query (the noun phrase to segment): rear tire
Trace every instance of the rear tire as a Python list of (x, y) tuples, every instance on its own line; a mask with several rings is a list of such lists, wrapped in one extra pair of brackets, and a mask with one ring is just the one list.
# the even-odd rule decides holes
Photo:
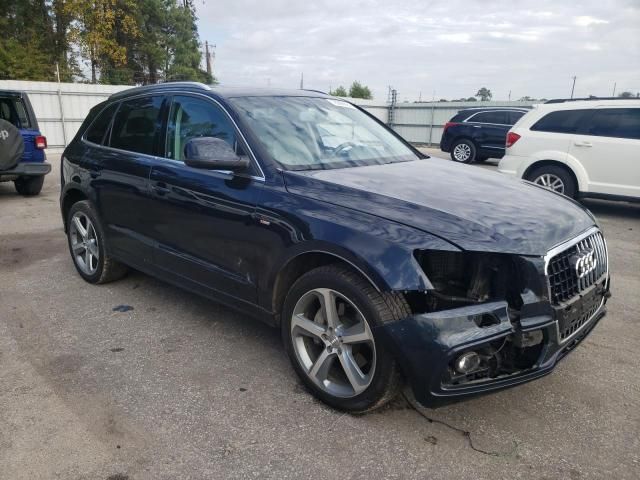
[(284, 304), (282, 322), (282, 338), (293, 367), (304, 384), (317, 398), (334, 408), (354, 413), (362, 413), (379, 408), (394, 398), (402, 385), (400, 370), (394, 357), (383, 344), (374, 327), (409, 316), (411, 311), (403, 296), (397, 293), (380, 293), (369, 282), (356, 273), (340, 265), (328, 265), (311, 270), (298, 279), (289, 290)]
[(452, 146), (450, 155), (452, 160), (459, 163), (472, 164), (476, 159), (477, 153), (477, 149), (475, 145), (472, 141), (465, 139), (461, 139), (455, 141)]
[(534, 169), (526, 175), (525, 179), (556, 192), (571, 198), (575, 198), (577, 193), (577, 185), (571, 173), (565, 168), (555, 165), (544, 165)]
[(101, 284), (117, 280), (125, 276), (128, 271), (128, 267), (114, 259), (108, 252), (109, 251), (103, 229), (98, 216), (89, 202), (84, 200), (72, 205), (67, 216), (67, 234), (69, 250), (75, 267), (82, 278), (86, 281), (93, 284)]
[(41, 191), (43, 186), (44, 180), (44, 175), (36, 176), (20, 177), (14, 181), (14, 185), (17, 192), (22, 195), (27, 196), (33, 196), (38, 195)]

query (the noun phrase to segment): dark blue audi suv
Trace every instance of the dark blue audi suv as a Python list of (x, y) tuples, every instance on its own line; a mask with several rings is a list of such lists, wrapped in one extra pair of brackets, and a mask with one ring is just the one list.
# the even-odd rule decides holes
[(589, 333), (604, 315), (610, 279), (604, 238), (593, 216), (577, 203), (526, 182), (424, 156), (371, 115), (344, 100), (315, 92), (220, 88), (191, 83), (171, 83), (122, 91), (93, 108), (62, 157), (61, 209), (71, 257), (80, 276), (94, 285), (120, 279), (130, 267), (244, 311), (280, 329), (285, 349), (298, 375), (312, 393), (333, 407), (353, 412), (369, 411), (390, 401), (404, 382), (409, 382), (418, 401), (432, 406), (528, 381), (546, 374)]

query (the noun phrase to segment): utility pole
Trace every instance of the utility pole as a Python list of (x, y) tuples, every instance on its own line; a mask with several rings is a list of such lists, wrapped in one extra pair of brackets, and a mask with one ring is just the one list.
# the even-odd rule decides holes
[(616, 90), (617, 84), (617, 82), (614, 82), (613, 93), (612, 92), (612, 97), (615, 97)]
[(216, 44), (212, 45), (213, 49), (213, 53), (210, 53), (208, 41), (205, 41), (205, 48), (206, 66), (206, 70), (208, 75), (212, 77), (213, 76), (212, 63), (212, 55), (215, 59), (215, 52)]
[(574, 92), (576, 80), (577, 77), (575, 76), (573, 76), (573, 82), (571, 92), (571, 98), (572, 100), (574, 96)]
[(302, 71), (301, 75), (300, 84), (300, 89), (303, 90), (304, 88), (304, 74)]
[(508, 101), (511, 101), (511, 90), (509, 90), (508, 97)]

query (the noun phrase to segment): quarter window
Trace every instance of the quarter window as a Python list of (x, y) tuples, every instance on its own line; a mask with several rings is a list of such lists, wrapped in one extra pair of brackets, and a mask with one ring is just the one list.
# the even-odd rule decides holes
[(548, 114), (539, 120), (532, 126), (530, 130), (535, 131), (559, 133), (575, 133), (582, 119), (593, 112), (594, 110), (582, 109), (580, 110), (563, 110), (552, 112)]
[(515, 111), (514, 111), (507, 112), (508, 121), (507, 124), (511, 125), (515, 125), (520, 118), (524, 115), (525, 112)]
[(166, 154), (168, 158), (183, 161), (184, 157), (184, 147), (189, 140), (195, 137), (216, 137), (224, 140), (235, 149), (236, 145), (236, 138), (233, 126), (224, 112), (210, 102), (189, 96), (174, 96), (170, 111), (167, 136)]
[(164, 97), (158, 96), (152, 96), (123, 101), (115, 117), (112, 129), (110, 147), (150, 155), (155, 154), (159, 136), (161, 130), (160, 126), (161, 120), (160, 116), (161, 108)]
[(508, 124), (507, 116), (507, 112), (503, 111), (491, 111), (489, 112), (482, 112), (475, 115), (468, 120), (468, 122), (500, 124), (504, 125)]
[(605, 109), (597, 109), (592, 117), (584, 134), (598, 136), (623, 138), (636, 139), (640, 139), (640, 108), (607, 108)]
[(117, 104), (112, 104), (102, 111), (91, 125), (85, 137), (87, 141), (100, 145), (102, 144), (106, 133), (111, 123), (111, 121), (117, 107)]

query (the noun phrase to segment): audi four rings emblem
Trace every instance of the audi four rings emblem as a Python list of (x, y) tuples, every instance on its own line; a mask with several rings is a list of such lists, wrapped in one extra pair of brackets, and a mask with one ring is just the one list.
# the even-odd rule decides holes
[(9, 134), (7, 130), (1, 130), (0, 133), (0, 138), (2, 138), (2, 140), (7, 140), (7, 139), (9, 136)]
[(589, 249), (578, 252), (578, 254), (571, 257), (571, 261), (572, 265), (575, 270), (576, 274), (579, 279), (583, 278), (588, 275), (594, 270), (596, 269), (597, 263), (597, 258), (595, 257), (595, 253), (593, 249)]

